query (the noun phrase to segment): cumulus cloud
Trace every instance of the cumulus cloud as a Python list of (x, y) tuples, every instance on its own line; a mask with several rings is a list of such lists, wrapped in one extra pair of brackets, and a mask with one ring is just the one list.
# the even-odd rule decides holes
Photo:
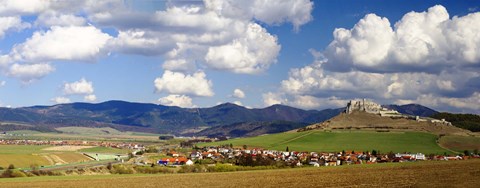
[[(66, 96), (74, 96), (83, 95), (83, 100), (87, 102), (93, 102), (97, 100), (97, 98), (95, 94), (94, 95), (94, 90), (93, 83), (84, 78), (82, 78), (78, 81), (68, 83), (64, 83), (62, 87), (63, 94)], [(70, 103), (70, 99), (66, 97), (58, 97), (53, 99), (56, 99), (51, 101), (53, 101), (57, 103), (61, 103), (55, 101), (63, 101), (67, 99)], [(65, 102), (60, 102), (63, 103)]]
[(55, 70), (56, 69), (49, 64), (20, 64), (14, 63), (16, 64), (11, 65), (8, 71), (7, 75), (18, 78), (24, 83), (30, 83), (35, 80), (39, 79), (47, 75)]
[(446, 111), (469, 113), (473, 111), (480, 111), (480, 92), (475, 92), (470, 96), (465, 98), (447, 97), (441, 97), (431, 94), (424, 94), (419, 96), (415, 99), (411, 100), (397, 100), (396, 102), (400, 104), (406, 104), (417, 103), (429, 106), (441, 111), (445, 110)]
[(63, 92), (67, 95), (76, 95), (91, 94), (95, 91), (94, 90), (92, 82), (88, 81), (84, 78), (83, 78), (78, 81), (70, 83), (65, 83), (63, 87)]
[(93, 102), (97, 100), (97, 99), (96, 95), (92, 94), (88, 94), (90, 95), (85, 95), (84, 97), (84, 101), (89, 102)]
[(142, 30), (136, 29), (124, 31), (119, 31), (118, 36), (112, 40), (109, 44), (113, 50), (118, 51), (124, 53), (138, 54), (147, 55), (160, 55), (165, 53), (175, 47), (175, 43), (170, 36), (166, 35), (160, 35), (158, 36), (153, 34), (153, 33)]
[(183, 95), (168, 95), (168, 96), (160, 98), (158, 101), (160, 104), (168, 106), (176, 106), (184, 108), (195, 107), (192, 103), (192, 99), (190, 97)]
[(162, 66), (163, 69), (172, 71), (187, 72), (194, 72), (196, 68), (196, 65), (190, 61), (189, 61), (185, 59), (175, 59), (171, 60), (166, 60)]
[(185, 95), (189, 95), (207, 97), (213, 96), (215, 94), (212, 90), (212, 85), (213, 85), (211, 81), (206, 79), (206, 74), (200, 70), (192, 75), (185, 74), (178, 72), (174, 72), (166, 70), (162, 76), (163, 77), (156, 78), (154, 82), (157, 92), (166, 92), (170, 94)]
[(276, 62), (276, 58), (280, 50), (280, 46), (277, 42), (277, 38), (266, 32), (266, 30), (257, 24), (249, 24), (249, 25), (244, 37), (233, 40), (231, 43), (225, 45), (210, 47), (205, 57), (206, 64), (215, 69), (231, 71), (237, 73), (245, 73), (249, 74), (261, 72), (269, 68), (271, 64)]
[(23, 43), (15, 46), (12, 51), (12, 55), (16, 61), (33, 62), (40, 62), (60, 60), (87, 61), (94, 61), (99, 54), (101, 53), (103, 48), (111, 37), (100, 30), (92, 26), (71, 26), (63, 27), (55, 26), (46, 32), (35, 32), (32, 37), (28, 39)]
[(240, 106), (243, 106), (242, 102), (238, 101), (234, 101), (233, 104)]
[(285, 100), (283, 95), (279, 93), (268, 92), (263, 94), (262, 95), (263, 101), (265, 106), (271, 106), (277, 104), (284, 104), (288, 101), (286, 100)]
[(52, 98), (51, 101), (57, 104), (71, 103), (71, 100), (69, 98), (63, 97), (54, 97), (56, 98)]
[(51, 3), (50, 1), (38, 0), (31, 0), (27, 3), (19, 1), (13, 0), (5, 0), (0, 2), (0, 15), (25, 15), (38, 13), (48, 9), (50, 7)]
[(245, 98), (245, 94), (242, 90), (237, 88), (238, 89), (234, 89), (232, 97), (241, 99), (244, 98)]
[(8, 30), (15, 30), (19, 31), (30, 27), (30, 24), (23, 22), (22, 22), (20, 17), (0, 17), (0, 38), (3, 38)]
[(471, 111), (478, 111), (477, 107), (480, 102), (476, 98), (480, 89), (477, 83), (480, 74), (477, 66), (472, 66), (480, 62), (478, 50), (473, 52), (480, 43), (478, 37), (471, 34), (480, 32), (474, 23), (480, 18), (480, 13), (474, 13), (461, 17), (454, 17), (450, 19), (448, 13), (444, 7), (438, 5), (430, 8), (425, 12), (409, 12), (391, 28), (388, 18), (383, 18), (373, 14), (368, 14), (350, 29), (338, 28), (333, 33), (334, 39), (323, 52), (311, 50), (312, 55), (315, 59), (313, 63), (304, 67), (291, 69), (288, 78), (282, 81), (278, 94), (274, 95), (270, 93), (264, 94), (264, 100), (266, 104), (278, 102), (304, 108), (331, 107), (336, 107), (350, 99), (357, 98), (369, 98), (382, 103), (416, 103), (447, 110), (454, 110), (467, 109)]
[(293, 24), (295, 30), (298, 31), (300, 26), (307, 23), (312, 20), (311, 12), (313, 9), (313, 2), (306, 0), (286, 0), (280, 1), (258, 0), (248, 0), (240, 1), (230, 0), (226, 1), (218, 0), (206, 0), (205, 3), (207, 8), (227, 17), (250, 19), (254, 18), (259, 21), (272, 25), (277, 25), (285, 22), (289, 22)]
[(54, 11), (49, 11), (39, 15), (36, 20), (34, 24), (47, 27), (56, 26), (82, 26), (86, 25), (87, 21), (84, 17), (73, 15), (75, 14), (64, 14)]
[(455, 16), (451, 20), (447, 11), (442, 5), (437, 5), (424, 12), (411, 12), (406, 14), (392, 27), (388, 19), (374, 14), (368, 14), (355, 25), (352, 29), (338, 28), (334, 31), (334, 39), (323, 53), (328, 60), (324, 67), (332, 71), (342, 71), (359, 70), (367, 72), (440, 72), (447, 66), (454, 66), (458, 67), (480, 63), (480, 53), (478, 53), (480, 38), (476, 33), (480, 33), (480, 28), (473, 24), (480, 22), (480, 13), (472, 13), (462, 17)]

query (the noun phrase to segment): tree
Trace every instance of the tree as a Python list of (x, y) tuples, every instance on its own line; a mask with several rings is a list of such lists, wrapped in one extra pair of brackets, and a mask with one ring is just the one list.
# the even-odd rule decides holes
[(247, 149), (247, 145), (243, 145), (243, 149)]
[(286, 150), (286, 152), (289, 152), (289, 147), (287, 145)]
[(470, 156), (470, 152), (468, 150), (464, 150), (464, 156)]
[(377, 155), (377, 151), (376, 150), (372, 150), (371, 155), (376, 156)]
[(230, 144), (230, 148), (233, 148), (233, 144), (231, 142)]
[(473, 154), (477, 154), (478, 156), (479, 152), (478, 149), (474, 149), (473, 152)]

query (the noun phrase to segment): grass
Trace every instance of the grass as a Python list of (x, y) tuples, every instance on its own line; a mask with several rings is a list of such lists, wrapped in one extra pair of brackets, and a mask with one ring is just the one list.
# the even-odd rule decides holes
[(344, 150), (365, 151), (378, 150), (382, 152), (420, 152), (428, 154), (433, 153), (437, 154), (450, 153), (450, 151), (443, 149), (436, 144), (436, 136), (432, 134), (416, 132), (385, 132), (381, 133), (377, 132), (335, 132), (309, 131), (308, 132), (286, 133), (268, 135), (256, 137), (235, 139), (213, 143), (203, 143), (198, 145), (203, 146), (229, 144), (231, 143), (236, 146), (241, 146), (246, 145), (249, 147), (256, 147), (279, 150), (286, 150), (287, 145), (290, 151), (306, 151), (329, 152), (336, 152)]
[(99, 147), (87, 148), (78, 150), (79, 152), (92, 153), (101, 153), (118, 154), (125, 154), (129, 152), (129, 150), (127, 149), (120, 149), (107, 147), (97, 146)]
[(0, 145), (0, 154), (22, 154), (43, 153), (47, 153), (51, 151), (41, 150), (52, 146), (46, 146), (28, 145)]
[(5, 167), (12, 164), (16, 167), (21, 168), (30, 167), (30, 165), (35, 164), (40, 166), (44, 166), (53, 165), (58, 162), (63, 162), (72, 163), (76, 162), (89, 161), (90, 159), (86, 157), (79, 153), (71, 151), (52, 151), (42, 150), (45, 148), (52, 147), (50, 146), (21, 145), (0, 145), (0, 166)]
[(269, 170), (234, 172), (220, 173), (185, 174), (139, 175), (103, 175), (81, 176), (40, 177), (26, 178), (0, 179), (0, 184), (4, 187), (113, 187), (119, 186), (124, 187), (194, 187), (200, 185), (211, 187), (249, 187), (253, 185), (260, 187), (320, 187), (348, 187), (352, 186), (369, 187), (471, 187), (480, 184), (480, 160), (467, 160), (463, 161), (431, 161), (411, 163), (406, 163), (342, 166), (338, 167), (302, 168), (275, 170)]
[(12, 164), (16, 167), (29, 167), (29, 166), (34, 164), (42, 166), (45, 165), (51, 165), (49, 161), (45, 158), (39, 155), (18, 154), (0, 154), (0, 166), (5, 168)]
[(74, 152), (65, 152), (56, 154), (54, 154), (63, 160), (68, 163), (72, 163), (83, 162), (90, 161), (90, 158), (86, 157), (85, 155)]
[(99, 128), (81, 127), (62, 127), (56, 129), (62, 133), (50, 132), (26, 131), (23, 130), (19, 131), (8, 131), (6, 132), (14, 135), (10, 136), (6, 136), (5, 138), (12, 139), (20, 139), (43, 140), (80, 140), (103, 141), (108, 141), (131, 142), (131, 141), (138, 142), (156, 142), (161, 143), (165, 142), (158, 139), (161, 134), (160, 134), (133, 132), (128, 131), (124, 132), (108, 127)]
[(474, 149), (480, 150), (480, 137), (476, 137), (470, 136), (469, 137), (463, 136), (453, 136), (448, 135), (450, 136), (444, 136), (440, 138), (439, 142), (442, 146), (446, 147), (455, 151), (462, 152), (465, 150), (473, 151)]

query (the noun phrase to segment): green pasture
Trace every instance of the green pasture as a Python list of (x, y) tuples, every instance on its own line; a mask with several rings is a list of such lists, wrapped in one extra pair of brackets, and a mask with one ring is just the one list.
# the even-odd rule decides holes
[(421, 152), (427, 154), (433, 153), (435, 154), (452, 153), (436, 144), (437, 136), (428, 133), (412, 132), (335, 132), (307, 131), (309, 132), (284, 133), (245, 138), (233, 139), (225, 141), (212, 143), (203, 143), (198, 145), (201, 146), (230, 144), (239, 147), (246, 145), (250, 148), (256, 147), (284, 151), (288, 145), (290, 151), (306, 151), (329, 152), (336, 152), (344, 150), (352, 151), (367, 151), (376, 150), (382, 152)]
[(78, 150), (78, 152), (87, 153), (98, 153), (115, 154), (125, 154), (131, 151), (127, 149), (121, 149), (106, 147), (99, 146), (97, 147), (87, 148)]

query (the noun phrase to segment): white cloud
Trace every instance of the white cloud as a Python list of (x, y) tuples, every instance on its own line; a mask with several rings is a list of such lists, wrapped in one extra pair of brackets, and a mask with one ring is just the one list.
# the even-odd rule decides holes
[(54, 97), (56, 98), (52, 98), (51, 101), (57, 104), (71, 103), (71, 100), (69, 98), (63, 97)]
[(242, 102), (238, 101), (234, 101), (233, 104), (235, 104), (239, 106), (243, 106)]
[(56, 69), (49, 64), (20, 64), (14, 63), (16, 64), (11, 65), (7, 74), (7, 75), (18, 78), (23, 82), (25, 83), (29, 83), (33, 81), (41, 78), (47, 75), (55, 70)]
[(63, 90), (64, 94), (69, 95), (88, 95), (93, 94), (94, 90), (94, 88), (92, 82), (88, 81), (84, 78), (83, 78), (78, 81), (70, 83), (65, 83), (63, 87)]
[(123, 53), (127, 53), (147, 55), (159, 55), (163, 54), (167, 52), (176, 46), (175, 42), (172, 39), (172, 37), (166, 34), (156, 35), (153, 33), (137, 29), (133, 29), (131, 30), (123, 31), (119, 31), (118, 36), (111, 41), (109, 45), (115, 50)]
[(281, 95), (283, 94), (278, 93), (268, 92), (262, 95), (263, 101), (265, 106), (271, 106), (277, 104), (284, 104), (288, 101), (283, 98), (285, 97)]
[(239, 1), (231, 0), (227, 1), (219, 0), (206, 0), (205, 3), (207, 8), (224, 16), (240, 19), (252, 19), (252, 18), (271, 25), (278, 25), (288, 21), (293, 24), (295, 30), (298, 31), (300, 26), (307, 23), (312, 20), (311, 13), (313, 9), (313, 2), (306, 0), (284, 0), (280, 1), (258, 0), (245, 0)]
[(6, 85), (6, 81), (0, 81), (0, 87), (5, 86)]
[(97, 97), (93, 94), (88, 94), (90, 95), (85, 95), (84, 97), (84, 101), (91, 102), (93, 102), (97, 100)]
[(334, 32), (334, 39), (329, 45), (324, 53), (328, 61), (325, 66), (326, 69), (334, 71), (348, 71), (356, 69), (369, 72), (440, 72), (444, 66), (453, 66), (460, 67), (467, 64), (478, 64), (480, 60), (480, 54), (478, 50), (480, 46), (480, 36), (475, 34), (480, 32), (480, 28), (475, 23), (480, 23), (480, 13), (472, 13), (462, 17), (454, 16), (451, 20), (447, 11), (441, 4), (430, 8), (425, 12), (411, 12), (405, 15), (392, 28), (387, 18), (383, 18), (373, 14), (368, 14), (351, 29), (338, 28)]
[(336, 108), (343, 107), (347, 104), (348, 100), (340, 99), (334, 96), (325, 98), (318, 98), (313, 96), (305, 95), (297, 95), (299, 96), (294, 96), (293, 100), (286, 104), (296, 107), (304, 109), (317, 109)]
[(29, 0), (28, 3), (16, 0), (2, 0), (4, 1), (0, 1), (0, 15), (10, 15), (29, 14), (33, 14), (41, 12), (49, 8), (50, 6), (51, 1), (39, 0)]
[(270, 65), (276, 62), (276, 58), (281, 48), (279, 44), (277, 44), (277, 38), (266, 32), (266, 30), (259, 25), (251, 23), (248, 27), (244, 37), (233, 40), (230, 44), (219, 46), (214, 46), (209, 48), (205, 58), (205, 64), (214, 69), (225, 70), (237, 73), (253, 74), (261, 72), (269, 68)]
[(13, 61), (9, 55), (0, 55), (0, 69), (2, 68), (6, 68), (9, 64), (13, 62)]
[(436, 96), (432, 94), (424, 94), (419, 96), (413, 100), (400, 100), (396, 102), (403, 103), (417, 103), (425, 105), (431, 107), (433, 107), (438, 110), (445, 110), (457, 112), (462, 112), (464, 113), (474, 111), (480, 111), (480, 92), (475, 92), (470, 96), (465, 98), (447, 97), (442, 97)]
[(85, 18), (71, 14), (64, 14), (57, 12), (53, 11), (49, 11), (44, 13), (43, 13), (38, 16), (36, 21), (35, 22), (36, 25), (39, 25), (47, 27), (54, 26), (82, 26), (86, 25), (87, 22)]
[(83, 61), (94, 61), (98, 55), (100, 55), (104, 47), (111, 36), (92, 26), (85, 26), (83, 27), (77, 26), (59, 27), (55, 26), (46, 32), (35, 32), (31, 38), (27, 39), (27, 41), (14, 47), (12, 54), (15, 60), (29, 62), (64, 60)]
[(15, 30), (19, 31), (30, 27), (30, 24), (23, 22), (22, 21), (20, 17), (0, 17), (0, 38), (2, 38), (4, 37), (6, 32), (10, 30)]
[(160, 104), (168, 106), (176, 106), (185, 108), (194, 107), (196, 107), (192, 104), (192, 100), (190, 97), (183, 95), (168, 95), (168, 96), (160, 98), (158, 101)]
[(237, 88), (238, 89), (234, 89), (232, 97), (241, 99), (244, 98), (245, 98), (245, 94), (242, 90)]
[(288, 79), (283, 80), (277, 94), (264, 94), (264, 101), (269, 101), (268, 104), (275, 103), (281, 103), (307, 109), (321, 107), (337, 107), (347, 100), (355, 98), (369, 98), (385, 104), (392, 103), (418, 103), (423, 105), (432, 106), (440, 110), (446, 110), (478, 112), (477, 104), (480, 91), (477, 83), (480, 78), (479, 68), (475, 65), (480, 63), (480, 54), (478, 50), (480, 38), (472, 33), (480, 33), (480, 29), (474, 23), (480, 23), (480, 13), (474, 13), (461, 17), (450, 18), (445, 8), (441, 6), (435, 6), (424, 12), (411, 12), (407, 14), (392, 27), (387, 18), (383, 18), (373, 14), (368, 14), (351, 29), (338, 28), (334, 32), (334, 39), (323, 52), (310, 50), (315, 59), (313, 63), (304, 67), (291, 69)]
[(167, 60), (162, 66), (163, 69), (172, 71), (187, 72), (194, 72), (196, 68), (196, 66), (194, 63), (190, 62), (185, 59), (175, 59), (171, 60)]
[(200, 96), (209, 97), (214, 95), (214, 92), (212, 90), (212, 85), (211, 81), (206, 79), (206, 74), (200, 70), (192, 75), (185, 74), (178, 72), (167, 71), (160, 77), (155, 79), (154, 83), (157, 91), (160, 92), (166, 92), (170, 94), (187, 95)]

